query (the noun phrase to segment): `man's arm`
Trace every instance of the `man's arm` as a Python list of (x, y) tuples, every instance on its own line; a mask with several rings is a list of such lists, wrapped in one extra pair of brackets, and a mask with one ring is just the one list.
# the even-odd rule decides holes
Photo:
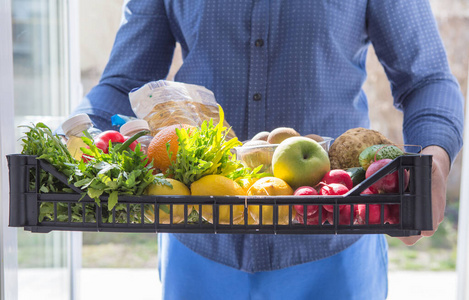
[(74, 111), (73, 114), (88, 113), (97, 127), (103, 130), (111, 129), (111, 115), (120, 114), (134, 116), (127, 94), (134, 88), (140, 87), (147, 82), (167, 78), (175, 46), (175, 40), (171, 32), (163, 1), (157, 0), (127, 0), (124, 4), (121, 25), (117, 33), (111, 54), (108, 62), (98, 85), (93, 88)]
[[(403, 131), (405, 143), (411, 145), (421, 145), (424, 149), (422, 153), (433, 155), (432, 191), (433, 231), (423, 232), (421, 236), (429, 236), (434, 233), (443, 219), (446, 200), (446, 182), (451, 164), (462, 146), (463, 114), (463, 98), (458, 84), (449, 68), (444, 48), (429, 4), (427, 0), (370, 0), (367, 15), (367, 27), (369, 36), (380, 60), (390, 81), (395, 105), (399, 109), (403, 111), (404, 116)], [(406, 244), (414, 244), (420, 237), (401, 238)]]

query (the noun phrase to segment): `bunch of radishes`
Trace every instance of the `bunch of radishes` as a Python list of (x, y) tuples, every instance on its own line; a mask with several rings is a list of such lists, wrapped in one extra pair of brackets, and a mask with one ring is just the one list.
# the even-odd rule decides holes
[[(368, 224), (381, 224), (381, 209), (384, 208), (384, 223), (395, 224), (399, 223), (399, 205), (363, 204), (354, 204), (352, 213), (352, 205), (339, 205), (339, 225), (366, 224), (366, 212), (368, 206)], [(325, 174), (320, 183), (314, 187), (307, 186), (299, 187), (294, 193), (295, 196), (313, 196), (317, 195), (332, 196), (343, 195), (353, 188), (353, 183), (351, 177), (345, 170), (339, 169), (334, 169)], [(396, 171), (383, 177), (374, 184), (360, 194), (374, 194), (395, 193), (399, 192), (398, 172)], [(304, 225), (305, 213), (308, 225), (319, 225), (319, 205), (293, 205), (297, 214), (295, 220)], [(382, 159), (373, 162), (367, 169), (365, 178), (369, 178), (370, 176), (389, 163), (392, 159)], [(334, 205), (322, 205), (321, 218), (323, 225), (326, 221), (330, 224), (334, 223), (333, 217)], [(408, 173), (404, 172), (406, 186), (408, 181)]]

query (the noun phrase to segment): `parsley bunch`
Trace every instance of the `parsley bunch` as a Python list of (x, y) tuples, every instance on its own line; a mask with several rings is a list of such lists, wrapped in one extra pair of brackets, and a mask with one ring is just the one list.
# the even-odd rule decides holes
[(137, 196), (142, 195), (147, 186), (153, 183), (160, 184), (171, 185), (164, 177), (163, 174), (153, 174), (152, 163), (148, 164), (147, 156), (141, 150), (140, 144), (137, 145), (134, 151), (129, 150), (127, 146), (139, 136), (137, 134), (125, 143), (114, 147), (110, 141), (109, 146), (108, 153), (104, 153), (101, 149), (94, 145), (92, 140), (86, 137), (81, 138), (90, 149), (82, 148), (83, 154), (93, 158), (86, 163), (81, 161), (73, 165), (73, 170), (77, 179), (74, 183), (74, 185), (86, 191), (89, 197), (95, 199), (96, 203), (100, 203), (99, 197), (104, 193), (109, 194), (108, 203), (108, 209), (111, 210), (118, 203), (118, 195), (133, 195)]
[[(138, 133), (122, 144), (114, 146), (110, 143), (109, 153), (105, 153), (95, 145), (90, 137), (81, 137), (89, 148), (81, 148), (82, 152), (91, 158), (87, 163), (74, 159), (58, 135), (54, 135), (48, 126), (43, 123), (38, 123), (33, 126), (22, 126), (30, 129), (22, 140), (23, 144), (22, 154), (38, 156), (36, 158), (46, 160), (54, 166), (58, 171), (67, 176), (69, 184), (73, 184), (84, 191), (83, 196), (88, 195), (99, 205), (100, 201), (99, 197), (104, 194), (109, 194), (107, 209), (112, 210), (118, 202), (118, 195), (142, 195), (147, 186), (152, 183), (170, 185), (164, 178), (163, 174), (153, 174), (152, 163), (148, 164), (147, 156), (142, 152), (139, 143), (134, 151), (129, 150), (128, 145), (144, 133)], [(45, 193), (52, 192), (72, 192), (72, 190), (57, 179), (52, 174), (42, 171), (40, 175), (40, 191)], [(42, 217), (51, 214), (45, 205)], [(35, 178), (31, 177), (31, 184), (34, 185)]]
[[(38, 156), (36, 158), (46, 160), (50, 163), (60, 172), (64, 174), (68, 177), (73, 175), (73, 171), (70, 165), (74, 163), (75, 159), (72, 157), (67, 148), (61, 141), (60, 137), (57, 135), (52, 133), (51, 129), (43, 123), (40, 122), (33, 126), (25, 125), (19, 126), (30, 129), (29, 130), (22, 139), (22, 144), (23, 148), (21, 154)], [(70, 188), (64, 184), (51, 174), (41, 170), (39, 174), (39, 191), (46, 193), (51, 192), (73, 192)], [(35, 189), (35, 179), (36, 173), (31, 170), (30, 174), (31, 176), (30, 187), (31, 191)]]

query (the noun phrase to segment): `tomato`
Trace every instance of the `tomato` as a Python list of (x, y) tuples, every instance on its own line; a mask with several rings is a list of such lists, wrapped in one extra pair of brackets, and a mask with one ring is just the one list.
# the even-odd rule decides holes
[(109, 147), (109, 142), (113, 143), (124, 143), (125, 139), (123, 135), (117, 131), (113, 130), (109, 130), (103, 132), (97, 136), (94, 140), (95, 145), (105, 153), (108, 153)]

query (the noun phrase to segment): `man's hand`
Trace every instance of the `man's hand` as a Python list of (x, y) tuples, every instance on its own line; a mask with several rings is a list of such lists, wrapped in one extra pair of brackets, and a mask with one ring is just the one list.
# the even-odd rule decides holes
[(433, 226), (433, 231), (422, 231), (421, 236), (399, 237), (406, 245), (413, 245), (424, 236), (432, 236), (436, 231), (442, 220), (443, 222), (446, 203), (446, 188), (448, 175), (450, 171), (450, 160), (448, 154), (443, 148), (436, 146), (430, 146), (423, 149), (421, 153), (431, 155), (433, 156), (432, 167), (432, 204)]

